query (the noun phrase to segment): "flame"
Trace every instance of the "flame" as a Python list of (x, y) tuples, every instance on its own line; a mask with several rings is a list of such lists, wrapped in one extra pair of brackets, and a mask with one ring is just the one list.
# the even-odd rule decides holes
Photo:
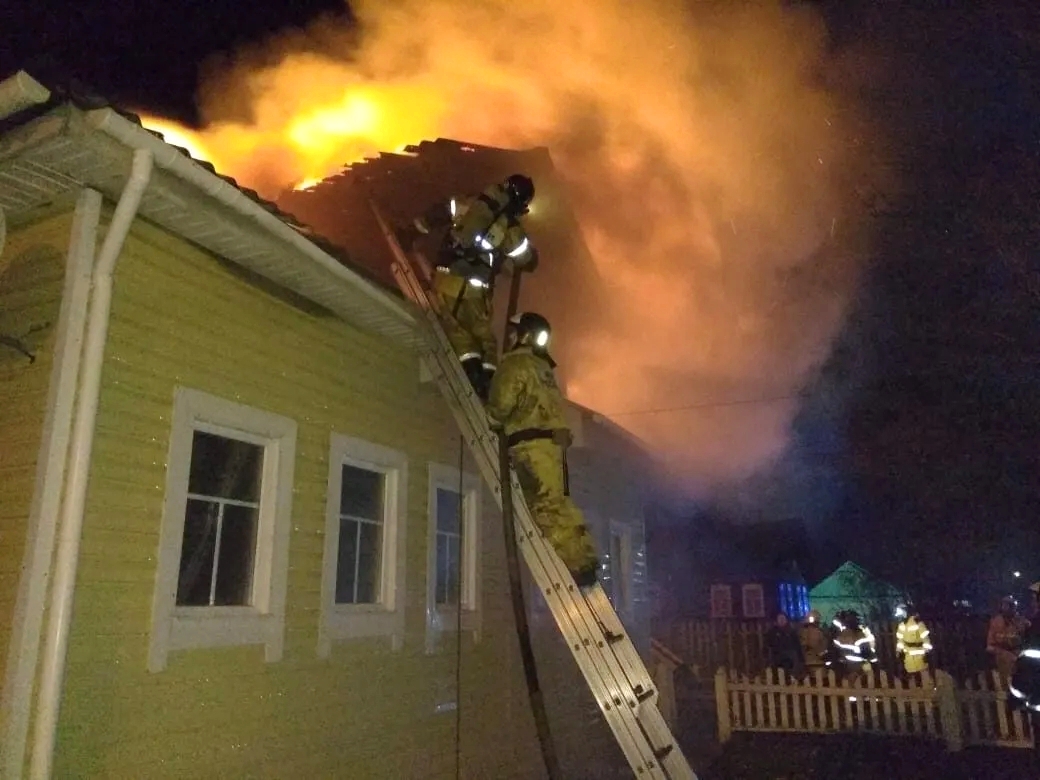
[[(323, 19), (307, 30), (283, 35), (210, 76), (199, 92), (203, 131), (175, 130), (216, 167), (272, 198), (287, 187), (306, 188), (351, 162), (440, 136), (511, 149), (547, 145), (569, 189), (610, 303), (589, 313), (580, 331), (563, 334), (557, 347), (566, 384), (577, 401), (614, 417), (705, 484), (742, 478), (783, 453), (797, 402), (704, 409), (703, 401), (795, 394), (826, 358), (856, 278), (854, 260), (822, 249), (835, 225), (854, 221), (851, 192), (864, 179), (866, 130), (853, 105), (827, 83), (854, 82), (829, 59), (821, 18), (776, 0), (748, 4), (613, 0), (460, 3), (446, 0), (351, 3), (357, 26)], [(575, 304), (563, 290), (560, 302), (545, 301), (545, 310)], [(684, 406), (692, 410), (630, 415), (624, 413)]]
[(141, 122), (144, 127), (162, 134), (166, 143), (186, 149), (194, 158), (202, 161), (211, 162), (210, 153), (207, 149), (201, 134), (193, 131), (172, 121), (146, 115), (140, 115)]

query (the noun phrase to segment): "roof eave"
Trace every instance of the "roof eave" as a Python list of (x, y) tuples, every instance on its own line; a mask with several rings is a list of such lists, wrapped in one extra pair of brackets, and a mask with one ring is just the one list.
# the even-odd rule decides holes
[[(293, 228), (248, 197), (241, 191), (111, 108), (103, 108), (85, 112), (87, 126), (110, 137), (130, 149), (146, 149), (154, 155), (155, 165), (191, 185), (226, 208), (230, 209), (285, 246), (289, 253), (304, 261), (297, 273), (284, 268), (285, 274), (272, 273), (273, 269), (261, 268), (252, 269), (321, 305), (328, 306), (327, 296), (306, 288), (321, 286), (321, 279), (307, 279), (309, 275), (324, 277), (328, 282), (348, 286), (358, 294), (355, 315), (362, 326), (386, 336), (414, 344), (416, 319), (405, 305), (322, 250)], [(184, 235), (188, 240), (195, 240), (196, 236)]]

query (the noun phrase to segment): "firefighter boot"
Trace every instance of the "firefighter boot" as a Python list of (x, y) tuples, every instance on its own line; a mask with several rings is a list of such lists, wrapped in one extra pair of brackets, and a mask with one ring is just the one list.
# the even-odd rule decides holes
[(595, 586), (597, 582), (597, 574), (599, 567), (598, 560), (571, 573), (576, 585), (583, 590), (589, 589)]
[(412, 250), (423, 234), (413, 222), (406, 224), (400, 224), (396, 226), (394, 231), (397, 239), (400, 246), (406, 250)]
[(486, 403), (487, 397), (487, 388), (484, 384), (484, 378), (485, 376), (482, 361), (479, 357), (473, 357), (462, 360), (462, 366), (471, 385), (475, 392), (482, 402)]

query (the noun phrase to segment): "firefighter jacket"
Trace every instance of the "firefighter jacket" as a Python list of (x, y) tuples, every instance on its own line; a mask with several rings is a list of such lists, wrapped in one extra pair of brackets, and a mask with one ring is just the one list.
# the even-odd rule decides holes
[(834, 645), (841, 661), (851, 666), (863, 666), (878, 662), (875, 637), (868, 626), (863, 626), (856, 628), (842, 628), (834, 640)]
[(529, 346), (519, 346), (503, 355), (491, 387), (487, 409), (489, 416), (501, 426), (508, 437), (523, 431), (538, 430), (563, 433), (568, 431), (563, 395), (558, 386), (553, 372), (554, 364), (548, 355), (535, 353)]
[(910, 674), (923, 671), (927, 666), (926, 656), (933, 648), (930, 638), (930, 632), (924, 622), (909, 617), (898, 625), (896, 633), (896, 652), (903, 657), (904, 669)]
[(1036, 617), (1023, 634), (1020, 648), (1015, 663), (1009, 686), (1009, 692), (1016, 701), (1035, 712), (1040, 712), (1040, 623)]
[(533, 270), (538, 256), (518, 218), (510, 212), (510, 200), (504, 188), (495, 183), (476, 196), (453, 198), (449, 201), (450, 228), (446, 237), (446, 246), (441, 261), (451, 272), (468, 279), (473, 285), (490, 286), (505, 263), (509, 261), (516, 270)]
[(1021, 643), (1021, 635), (1023, 627), (1023, 621), (1016, 616), (1006, 616), (1002, 614), (997, 614), (991, 619), (987, 634), (987, 651), (996, 654), (1002, 652), (1017, 652)]
[(997, 670), (1002, 677), (1006, 678), (1011, 675), (1015, 662), (1016, 657), (1021, 645), (1021, 635), (1024, 628), (1024, 622), (1016, 615), (997, 614), (991, 619), (987, 634), (987, 652), (993, 657)]

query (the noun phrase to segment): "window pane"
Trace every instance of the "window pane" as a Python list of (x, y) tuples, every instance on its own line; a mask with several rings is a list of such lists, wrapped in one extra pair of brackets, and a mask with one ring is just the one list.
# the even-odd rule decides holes
[(377, 521), (383, 521), (384, 474), (343, 464), (342, 471), (340, 513)]
[(355, 566), (358, 546), (357, 542), (359, 521), (341, 518), (340, 522), (339, 545), (337, 560), (336, 603), (341, 604), (355, 603)]
[(439, 488), (437, 490), (436, 516), (437, 530), (456, 534), (460, 533), (460, 494), (455, 491)]
[(435, 573), (435, 602), (439, 605), (446, 603), (447, 585), (446, 581), (447, 567), (447, 539), (443, 534), (437, 533), (435, 538), (436, 550)]
[(436, 568), (437, 578), (435, 591), (437, 605), (455, 606), (458, 602), (459, 575), (460, 559), (460, 540), (458, 536), (437, 533), (437, 559)]
[(264, 450), (262, 446), (199, 431), (194, 431), (189, 480), (189, 493), (252, 502), (259, 502)]
[(382, 526), (378, 524), (365, 522), (360, 524), (361, 530), (360, 543), (358, 551), (358, 580), (357, 584), (358, 592), (357, 602), (371, 604), (380, 601), (380, 582), (381, 560)]
[(225, 505), (223, 514), (214, 598), (214, 605), (246, 606), (252, 604), (252, 589), (258, 517), (258, 510), (248, 507)]
[(209, 597), (214, 555), (219, 504), (196, 500), (188, 500), (186, 508), (176, 601), (177, 605), (186, 606), (205, 606), (209, 604)]

